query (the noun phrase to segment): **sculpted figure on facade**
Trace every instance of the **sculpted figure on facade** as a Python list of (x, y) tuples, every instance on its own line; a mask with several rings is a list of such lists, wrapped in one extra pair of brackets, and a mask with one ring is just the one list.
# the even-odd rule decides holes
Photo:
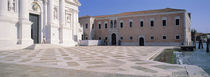
[(58, 19), (58, 14), (56, 6), (54, 9), (54, 19)]
[(70, 23), (71, 21), (71, 15), (69, 14), (68, 13), (66, 17), (67, 19), (67, 23)]
[(8, 0), (8, 11), (15, 11), (15, 3), (16, 5), (15, 1), (16, 0)]

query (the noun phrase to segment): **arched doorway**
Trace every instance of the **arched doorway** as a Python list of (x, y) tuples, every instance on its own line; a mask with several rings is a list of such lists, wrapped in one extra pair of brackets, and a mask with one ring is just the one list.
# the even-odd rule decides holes
[(116, 45), (116, 34), (113, 33), (112, 36), (112, 45)]
[(139, 39), (139, 46), (144, 46), (144, 39), (145, 38), (141, 37)]
[(29, 6), (31, 7), (29, 15), (29, 20), (32, 22), (31, 27), (31, 38), (33, 39), (34, 43), (34, 44), (38, 44), (42, 42), (42, 40), (40, 40), (44, 37), (42, 36), (44, 31), (42, 31), (43, 27), (42, 29), (43, 26), (42, 21), (43, 23), (42, 19), (43, 21), (43, 14), (42, 10), (40, 6), (40, 2), (39, 1), (35, 1)]

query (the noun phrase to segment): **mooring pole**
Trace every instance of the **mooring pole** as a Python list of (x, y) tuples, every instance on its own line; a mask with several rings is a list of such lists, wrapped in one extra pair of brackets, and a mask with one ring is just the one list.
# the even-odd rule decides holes
[(209, 49), (210, 39), (209, 37), (206, 44), (207, 44), (207, 48), (206, 46), (207, 50), (206, 48), (207, 53), (209, 53)]
[(197, 48), (201, 49), (201, 46), (202, 42), (203, 41), (199, 40), (199, 47)]

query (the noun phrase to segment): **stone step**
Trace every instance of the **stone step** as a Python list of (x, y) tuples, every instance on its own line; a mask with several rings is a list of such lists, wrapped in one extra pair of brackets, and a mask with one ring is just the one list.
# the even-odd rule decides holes
[(51, 44), (36, 44), (32, 45), (28, 47), (24, 48), (27, 49), (34, 50), (45, 49), (49, 49), (60, 48), (64, 48), (62, 46)]

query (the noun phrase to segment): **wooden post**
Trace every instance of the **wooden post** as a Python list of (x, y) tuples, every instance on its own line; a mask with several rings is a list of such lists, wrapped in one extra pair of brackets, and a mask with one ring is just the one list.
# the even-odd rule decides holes
[(209, 53), (209, 50), (210, 38), (208, 39), (206, 45), (207, 43), (207, 48), (206, 46), (207, 50), (206, 48), (207, 53)]
[(202, 40), (199, 40), (199, 48), (198, 46), (199, 49), (203, 48)]

